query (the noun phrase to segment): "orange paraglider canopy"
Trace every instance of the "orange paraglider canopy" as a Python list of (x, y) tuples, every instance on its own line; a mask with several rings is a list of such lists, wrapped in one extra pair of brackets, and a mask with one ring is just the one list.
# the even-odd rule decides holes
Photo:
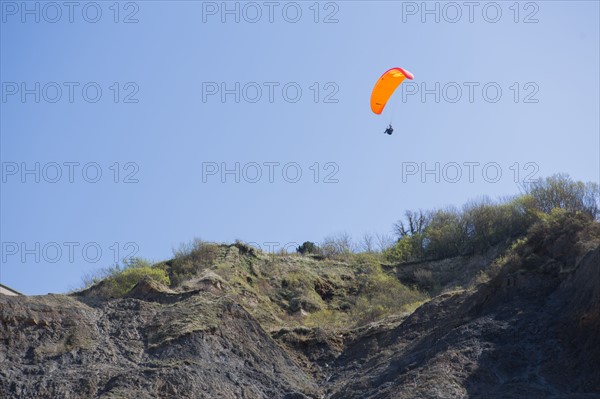
[(379, 78), (372, 91), (370, 103), (372, 111), (376, 114), (381, 114), (390, 97), (399, 85), (407, 78), (411, 80), (414, 78), (413, 74), (402, 68), (396, 67), (397, 68), (392, 68), (387, 71)]

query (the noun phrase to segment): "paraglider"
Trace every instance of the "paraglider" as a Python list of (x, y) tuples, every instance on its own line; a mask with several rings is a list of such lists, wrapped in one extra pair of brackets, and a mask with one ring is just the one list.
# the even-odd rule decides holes
[[(381, 114), (391, 96), (401, 83), (407, 78), (411, 80), (414, 78), (413, 74), (402, 68), (396, 67), (390, 69), (382, 74), (372, 90), (370, 102), (371, 110), (376, 114)], [(393, 129), (391, 123), (385, 131), (388, 135), (392, 135)]]

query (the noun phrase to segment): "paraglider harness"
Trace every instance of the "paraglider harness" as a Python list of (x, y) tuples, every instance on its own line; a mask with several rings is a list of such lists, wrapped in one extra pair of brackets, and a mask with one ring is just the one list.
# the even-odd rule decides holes
[(391, 123), (386, 130), (383, 132), (386, 133), (389, 135), (391, 135), (393, 133), (393, 129)]

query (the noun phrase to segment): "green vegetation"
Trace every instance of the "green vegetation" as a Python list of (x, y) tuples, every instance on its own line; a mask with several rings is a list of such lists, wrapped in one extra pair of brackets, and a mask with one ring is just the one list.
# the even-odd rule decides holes
[(403, 219), (396, 223), (395, 228), (398, 238), (396, 244), (384, 252), (386, 259), (392, 262), (419, 261), (482, 253), (503, 242), (510, 242), (524, 235), (547, 215), (557, 209), (576, 214), (581, 214), (591, 220), (599, 217), (598, 204), (598, 184), (577, 182), (565, 175), (556, 175), (551, 177), (535, 181), (524, 186), (525, 193), (507, 200), (495, 201), (486, 198), (468, 203), (460, 210), (455, 208), (440, 209), (429, 212), (417, 211), (407, 211)]
[(128, 268), (108, 278), (106, 281), (109, 285), (113, 296), (118, 297), (122, 296), (129, 292), (136, 284), (144, 278), (148, 278), (159, 283), (161, 283), (167, 286), (171, 283), (164, 270), (151, 267), (136, 267), (134, 268)]
[[(229, 245), (207, 243), (196, 239), (193, 243), (182, 246), (171, 260), (151, 264), (138, 258), (123, 267), (113, 267), (103, 271), (104, 279), (93, 287), (99, 295), (109, 297), (123, 297), (143, 278), (149, 278), (176, 291), (187, 291), (195, 289), (211, 291), (219, 297), (223, 296), (241, 304), (267, 328), (310, 326), (349, 328), (361, 325), (386, 316), (405, 312), (414, 308), (429, 298), (426, 294), (402, 284), (395, 276), (392, 270), (386, 271), (381, 264), (381, 254), (362, 254), (346, 253), (337, 257), (321, 258), (296, 254), (265, 254), (241, 242)], [(199, 319), (198, 326), (212, 324)]]
[(197, 274), (202, 270), (214, 263), (219, 253), (219, 245), (205, 242), (199, 239), (195, 239), (192, 243), (181, 245), (179, 249), (174, 252), (174, 258), (164, 263), (164, 268), (168, 274), (173, 285), (177, 285)]
[(426, 300), (429, 299), (427, 295), (404, 285), (392, 274), (384, 272), (381, 266), (375, 257), (369, 256), (362, 259), (358, 259), (358, 264), (360, 268), (359, 280), (359, 284), (361, 295), (357, 298), (355, 307), (351, 309), (350, 313), (352, 317), (353, 324), (360, 325), (375, 321), (383, 317), (393, 314), (405, 312), (416, 303), (420, 304)]
[(591, 182), (585, 183), (578, 181), (573, 181), (568, 175), (562, 174), (558, 174), (544, 179), (540, 179), (525, 186), (526, 193), (531, 196), (537, 209), (547, 214), (556, 208), (565, 210), (571, 212), (581, 212), (586, 214), (595, 219), (599, 217), (599, 201), (598, 203), (599, 189), (598, 184)]
[(92, 275), (86, 275), (83, 280), (85, 289), (97, 285), (101, 286), (101, 290), (104, 295), (110, 297), (121, 297), (125, 295), (139, 282), (145, 278), (149, 279), (157, 283), (169, 286), (171, 283), (170, 279), (166, 272), (159, 265), (153, 265), (148, 261), (142, 258), (133, 258), (129, 260), (124, 260), (122, 265), (116, 265), (101, 270)]
[(315, 244), (312, 242), (307, 241), (302, 244), (302, 245), (298, 247), (296, 251), (301, 254), (318, 254), (321, 252), (319, 247)]
[(496, 266), (500, 268), (505, 267), (512, 268), (519, 267), (525, 270), (552, 273), (559, 273), (568, 271), (575, 266), (579, 256), (600, 245), (600, 224), (591, 219), (590, 214), (579, 211), (575, 212), (560, 208), (553, 208), (550, 213), (540, 215), (540, 219), (529, 229), (527, 236), (515, 241), (502, 257), (496, 259)]

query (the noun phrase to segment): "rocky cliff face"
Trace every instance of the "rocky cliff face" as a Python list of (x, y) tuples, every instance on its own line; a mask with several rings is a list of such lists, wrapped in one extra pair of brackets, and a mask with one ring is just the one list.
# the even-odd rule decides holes
[(0, 297), (0, 312), (2, 344), (0, 348), (0, 398), (176, 398), (274, 398), (315, 396), (318, 389), (312, 380), (271, 338), (242, 307), (226, 298), (199, 291), (193, 295), (169, 296), (156, 292), (144, 300), (133, 298), (86, 304), (78, 298), (56, 295), (26, 298)]
[(88, 291), (70, 296), (0, 297), (0, 398), (410, 398), (600, 398), (600, 246), (565, 260), (560, 254), (533, 248), (521, 261), (504, 266), (493, 279), (472, 289), (449, 291), (430, 300), (411, 313), (395, 315), (354, 329), (336, 331), (305, 327), (266, 329), (249, 311), (262, 305), (254, 300), (251, 305), (221, 289), (221, 279), (218, 287), (205, 281), (183, 292), (171, 291), (144, 279), (125, 298), (103, 299)]
[(360, 335), (347, 344), (347, 349), (336, 360), (333, 374), (329, 381), (329, 391), (332, 398), (500, 398), (577, 398), (600, 397), (600, 294), (600, 247), (587, 254), (573, 271), (563, 274), (557, 269), (548, 268), (542, 274), (538, 271), (507, 270), (489, 283), (481, 286), (473, 293), (463, 291), (441, 295), (421, 307), (404, 320)]

